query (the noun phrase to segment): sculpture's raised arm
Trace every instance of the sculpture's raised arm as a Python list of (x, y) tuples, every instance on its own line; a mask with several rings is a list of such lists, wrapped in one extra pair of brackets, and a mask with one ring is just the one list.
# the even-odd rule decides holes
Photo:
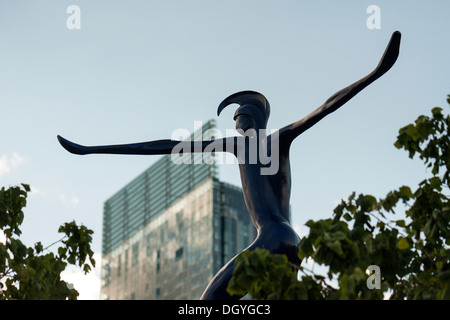
[(280, 129), (280, 138), (283, 137), (286, 141), (290, 143), (299, 135), (311, 127), (327, 115), (333, 112), (346, 103), (358, 93), (389, 70), (394, 64), (398, 57), (401, 35), (400, 31), (395, 31), (392, 35), (389, 43), (378, 65), (370, 74), (356, 82), (337, 92), (330, 97), (324, 104), (302, 119)]
[(72, 153), (81, 155), (92, 154), (118, 154), (141, 155), (159, 155), (184, 152), (197, 152), (226, 151), (234, 153), (234, 147), (233, 138), (228, 138), (203, 141), (181, 141), (165, 139), (146, 142), (128, 144), (97, 146), (85, 146), (74, 143), (58, 135), (57, 137), (61, 145), (68, 151)]

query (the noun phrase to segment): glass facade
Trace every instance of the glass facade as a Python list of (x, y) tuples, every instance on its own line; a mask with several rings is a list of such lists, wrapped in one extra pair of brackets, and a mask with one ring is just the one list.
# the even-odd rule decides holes
[[(173, 162), (171, 156), (166, 156), (162, 158), (105, 202), (103, 217), (103, 234), (102, 253), (106, 254), (114, 250), (117, 246), (130, 237), (150, 221), (163, 212), (173, 203), (181, 198), (206, 180), (217, 176), (217, 167), (213, 164), (208, 164), (197, 158), (209, 156), (199, 153), (184, 155), (191, 157), (191, 164), (177, 163)], [(214, 121), (210, 119), (199, 131), (194, 133), (191, 138), (200, 140), (203, 132), (212, 131), (215, 127)]]
[[(175, 165), (169, 155), (161, 159), (108, 200), (105, 202), (103, 222), (102, 299), (198, 299), (215, 273), (231, 258), (251, 243), (257, 234), (249, 216), (240, 188), (221, 182), (217, 178), (217, 168), (210, 163)], [(210, 121), (201, 128), (203, 132), (214, 127), (214, 122)], [(198, 140), (199, 131), (192, 136)]]

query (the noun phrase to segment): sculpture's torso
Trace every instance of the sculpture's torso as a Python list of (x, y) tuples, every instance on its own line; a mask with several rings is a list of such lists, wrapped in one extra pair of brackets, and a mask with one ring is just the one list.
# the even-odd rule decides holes
[[(244, 196), (245, 201), (251, 217), (258, 231), (258, 236), (255, 242), (258, 242), (258, 246), (264, 243), (265, 248), (273, 252), (282, 252), (287, 253), (292, 262), (298, 262), (297, 251), (299, 240), (298, 236), (289, 224), (289, 206), (291, 183), (289, 155), (289, 148), (278, 145), (279, 150), (278, 156), (271, 159), (271, 161), (278, 161), (278, 169), (275, 174), (269, 175), (265, 175), (261, 174), (261, 168), (266, 167), (270, 167), (274, 163), (262, 164), (258, 155), (258, 161), (255, 163), (250, 163), (249, 159), (248, 146), (244, 142), (246, 138), (242, 138), (238, 144), (238, 149), (248, 147), (245, 149), (245, 159), (239, 165)], [(267, 143), (270, 155), (274, 145), (270, 140), (271, 136), (269, 136), (269, 143)]]

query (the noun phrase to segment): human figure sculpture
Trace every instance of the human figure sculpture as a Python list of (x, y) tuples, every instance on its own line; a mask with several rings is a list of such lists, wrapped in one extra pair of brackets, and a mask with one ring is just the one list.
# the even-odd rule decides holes
[[(311, 127), (327, 115), (333, 112), (343, 105), (368, 85), (380, 77), (390, 69), (398, 58), (401, 34), (397, 30), (392, 35), (389, 43), (377, 67), (365, 77), (332, 95), (324, 104), (302, 119), (286, 126), (269, 135), (264, 135), (270, 112), (270, 104), (263, 95), (254, 91), (244, 91), (233, 94), (224, 100), (218, 107), (218, 116), (225, 107), (231, 104), (240, 105), (234, 116), (236, 129), (244, 135), (238, 137), (226, 138), (196, 142), (168, 140), (161, 140), (130, 144), (102, 146), (82, 146), (71, 142), (58, 135), (58, 139), (62, 146), (70, 152), (82, 155), (95, 153), (148, 155), (171, 154), (175, 148), (197, 152), (207, 152), (220, 150), (234, 154), (239, 160), (239, 166), (244, 198), (249, 212), (257, 231), (256, 239), (246, 250), (253, 250), (257, 248), (264, 248), (275, 254), (285, 254), (290, 262), (299, 266), (301, 262), (298, 256), (299, 237), (290, 225), (289, 218), (289, 207), (291, 184), (289, 153), (290, 147), (295, 138)], [(226, 289), (233, 272), (236, 256), (220, 269), (210, 282), (200, 298), (219, 300), (243, 298), (236, 295), (230, 296)], [(258, 139), (267, 142), (262, 146), (258, 145), (257, 151), (264, 147), (270, 156), (275, 145), (278, 152), (278, 170), (271, 174), (262, 174), (262, 169), (267, 168), (267, 161), (262, 161), (259, 151), (256, 155), (256, 161), (248, 161), (255, 154), (251, 154), (249, 146), (253, 139)]]

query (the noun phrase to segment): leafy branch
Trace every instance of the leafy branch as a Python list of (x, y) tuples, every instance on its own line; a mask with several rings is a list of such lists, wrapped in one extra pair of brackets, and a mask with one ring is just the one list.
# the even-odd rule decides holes
[[(25, 246), (18, 237), (21, 235), (20, 225), (23, 221), (24, 214), (22, 210), (26, 205), (27, 194), (30, 190), (29, 185), (23, 184), (19, 186), (14, 186), (7, 189), (3, 186), (0, 190), (0, 228), (6, 236), (6, 243), (0, 243), (0, 299), (76, 299), (79, 293), (59, 277), (68, 264), (79, 265), (87, 274), (95, 264), (90, 246), (93, 231), (83, 226), (78, 226), (74, 221), (61, 226), (58, 231), (64, 235), (61, 239), (44, 248), (39, 241), (32, 247)], [(52, 252), (44, 254), (51, 247), (58, 243), (64, 244), (57, 249), (57, 256)]]

